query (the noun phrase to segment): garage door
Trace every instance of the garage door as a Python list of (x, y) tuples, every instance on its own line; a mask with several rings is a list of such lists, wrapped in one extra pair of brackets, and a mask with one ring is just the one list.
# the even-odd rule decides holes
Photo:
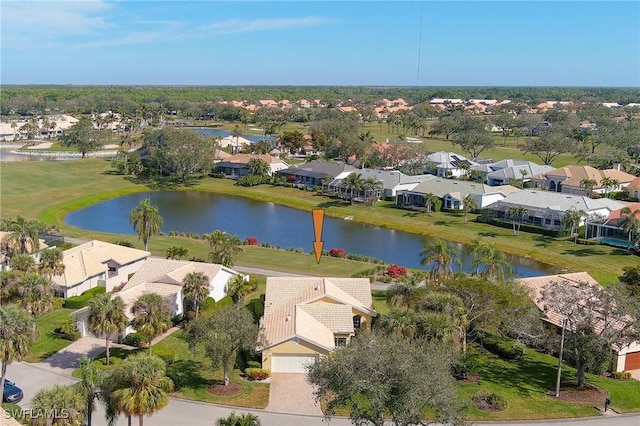
[(640, 369), (640, 352), (633, 352), (631, 353), (627, 353), (625, 357), (625, 366), (624, 371)]
[(306, 373), (305, 366), (315, 363), (315, 355), (274, 355), (272, 358), (272, 372), (285, 373)]

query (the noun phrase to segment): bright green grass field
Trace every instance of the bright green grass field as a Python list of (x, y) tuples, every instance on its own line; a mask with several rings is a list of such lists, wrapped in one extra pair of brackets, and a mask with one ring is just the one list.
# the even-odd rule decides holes
[(31, 345), (29, 353), (25, 360), (28, 362), (39, 362), (54, 354), (73, 342), (69, 340), (63, 339), (53, 332), (60, 322), (68, 317), (74, 310), (72, 309), (59, 308), (45, 314), (37, 318), (36, 332), (38, 337), (36, 341)]

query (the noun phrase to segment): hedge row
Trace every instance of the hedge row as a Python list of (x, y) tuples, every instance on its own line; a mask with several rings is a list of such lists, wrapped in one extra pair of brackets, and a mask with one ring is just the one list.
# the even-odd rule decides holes
[(524, 357), (524, 350), (513, 341), (508, 339), (504, 339), (493, 335), (485, 335), (482, 341), (482, 346), (487, 350), (503, 359), (518, 361)]
[(80, 309), (88, 305), (91, 299), (95, 296), (99, 294), (104, 294), (106, 291), (104, 287), (95, 287), (84, 292), (79, 296), (73, 296), (66, 299), (63, 303), (63, 307), (73, 309)]

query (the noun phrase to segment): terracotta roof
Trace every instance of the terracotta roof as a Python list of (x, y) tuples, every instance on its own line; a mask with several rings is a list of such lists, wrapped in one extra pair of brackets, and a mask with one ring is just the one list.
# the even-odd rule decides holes
[[(623, 208), (611, 212), (607, 218), (609, 220), (613, 219), (617, 219), (623, 216), (622, 212)], [(632, 215), (635, 211), (640, 211), (640, 202), (636, 202), (634, 203), (629, 203), (626, 207), (630, 209)]]
[(120, 265), (126, 265), (146, 258), (150, 256), (150, 252), (118, 245), (96, 240), (94, 240), (67, 250), (63, 252), (63, 262), (65, 266), (65, 272), (61, 275), (53, 276), (52, 280), (55, 285), (65, 287), (69, 287), (81, 283), (87, 279), (108, 271), (107, 262), (112, 261)]
[(596, 181), (596, 188), (600, 188), (602, 183), (603, 178), (608, 177), (612, 179), (617, 179), (621, 184), (631, 182), (636, 177), (625, 172), (615, 169), (600, 170), (589, 166), (567, 166), (561, 168), (538, 174), (532, 177), (532, 179), (544, 180), (550, 177), (567, 177), (562, 183), (563, 186), (580, 187), (580, 182), (584, 179), (592, 179)]
[[(265, 304), (265, 313), (261, 321), (261, 326), (264, 332), (266, 342), (265, 347), (269, 347), (295, 337), (304, 339), (311, 343), (330, 350), (334, 348), (334, 333), (351, 333), (353, 329), (352, 319), (353, 309), (376, 316), (372, 306), (370, 281), (366, 278), (282, 277), (267, 277)], [(322, 300), (328, 298), (335, 303), (327, 303)]]
[(640, 177), (637, 177), (634, 179), (628, 184), (627, 189), (629, 190), (633, 189), (640, 188)]
[(233, 163), (244, 164), (248, 164), (251, 159), (256, 158), (261, 159), (269, 164), (276, 162), (283, 162), (278, 158), (272, 156), (268, 154), (244, 154), (236, 154), (226, 159), (226, 162)]
[(202, 262), (197, 262), (182, 260), (176, 260), (157, 258), (151, 258), (146, 260), (140, 268), (131, 278), (128, 283), (124, 286), (123, 291), (134, 287), (148, 283), (162, 283), (182, 286), (182, 281), (187, 274), (193, 272), (201, 272), (211, 280), (223, 267), (222, 265)]

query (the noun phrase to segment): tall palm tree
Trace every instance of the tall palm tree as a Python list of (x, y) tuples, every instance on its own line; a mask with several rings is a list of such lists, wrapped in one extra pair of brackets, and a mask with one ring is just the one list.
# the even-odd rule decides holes
[(214, 263), (220, 264), (227, 267), (232, 267), (235, 261), (236, 255), (241, 252), (244, 251), (241, 246), (241, 242), (237, 235), (231, 235), (223, 231), (215, 230), (210, 234), (206, 234), (202, 237), (210, 246), (209, 260)]
[(622, 215), (622, 219), (620, 222), (620, 226), (622, 227), (623, 231), (629, 233), (629, 241), (633, 241), (635, 236), (640, 236), (640, 208), (632, 212), (629, 207), (626, 207), (621, 210)]
[(140, 296), (131, 309), (134, 318), (131, 322), (132, 327), (139, 333), (145, 337), (148, 341), (149, 354), (152, 354), (152, 340), (168, 330), (171, 326), (171, 309), (167, 300), (163, 297), (156, 293), (150, 293)]
[(0, 356), (1, 366), (0, 389), (4, 389), (5, 378), (8, 365), (15, 361), (22, 361), (27, 355), (34, 336), (33, 331), (33, 319), (26, 310), (22, 309), (15, 305), (5, 305), (0, 307)]
[(210, 295), (209, 283), (210, 285), (210, 280), (203, 272), (189, 272), (183, 280), (183, 296), (192, 303), (195, 309), (195, 318), (198, 319), (200, 304)]
[(125, 312), (125, 306), (123, 300), (118, 296), (113, 297), (109, 294), (97, 294), (89, 303), (88, 327), (91, 332), (105, 337), (106, 353), (106, 361), (109, 366), (109, 361), (111, 337), (114, 334), (120, 334), (125, 330), (129, 322)]
[[(514, 236), (516, 236), (519, 234), (521, 225), (525, 217), (528, 213), (528, 209), (524, 207), (514, 206), (510, 206), (507, 213), (511, 216)], [(515, 220), (518, 219), (518, 221)]]
[(11, 219), (5, 222), (5, 231), (11, 232), (5, 237), (5, 241), (10, 248), (21, 254), (34, 253), (40, 249), (39, 234), (44, 231), (45, 225), (38, 221), (32, 220), (28, 220), (21, 216), (17, 216), (17, 219)]
[(143, 242), (145, 251), (148, 247), (148, 242), (151, 236), (159, 234), (163, 223), (163, 219), (160, 215), (157, 206), (150, 205), (150, 198), (140, 201), (137, 207), (132, 210), (130, 214), (130, 223), (137, 233), (139, 237)]
[(255, 415), (251, 413), (244, 413), (237, 415), (234, 411), (230, 415), (225, 418), (217, 418), (215, 425), (218, 426), (261, 426), (260, 419)]
[(366, 203), (373, 205), (378, 198), (382, 191), (383, 187), (383, 182), (373, 177), (371, 177), (362, 181), (362, 189), (364, 193)]
[(65, 270), (65, 266), (63, 262), (63, 255), (62, 251), (57, 248), (52, 248), (54, 249), (45, 250), (41, 253), (40, 257), (40, 261), (39, 268), (40, 273), (47, 276), (50, 282), (52, 281), (52, 277), (58, 275), (62, 275)]
[(85, 400), (85, 422), (86, 426), (91, 426), (92, 422), (92, 416), (95, 404), (95, 400), (98, 395), (104, 381), (104, 376), (103, 371), (98, 368), (87, 356), (83, 356), (80, 360), (80, 366), (79, 368), (81, 381), (76, 384), (78, 390)]
[(469, 194), (468, 195), (464, 197), (463, 201), (464, 217), (464, 224), (467, 224), (468, 213), (474, 211), (478, 208), (478, 204), (476, 199)]
[(82, 394), (78, 391), (74, 385), (55, 385), (49, 388), (42, 389), (35, 394), (31, 404), (31, 408), (34, 413), (65, 413), (64, 417), (53, 423), (54, 420), (48, 416), (44, 415), (32, 417), (31, 424), (35, 426), (68, 425), (82, 425), (84, 418), (84, 406), (85, 402)]
[(595, 179), (589, 178), (585, 178), (580, 181), (579, 186), (584, 189), (587, 194), (590, 198), (593, 194), (593, 190), (597, 182)]
[(242, 275), (238, 274), (230, 278), (227, 285), (228, 293), (232, 298), (236, 304), (241, 304), (246, 296), (256, 290), (256, 286), (254, 282), (252, 282)]
[(570, 229), (570, 236), (574, 237), (574, 245), (577, 244), (578, 232), (579, 227), (581, 222), (583, 218), (587, 216), (586, 211), (580, 210), (571, 209), (566, 211), (562, 218), (562, 222), (566, 229)]
[(482, 270), (481, 274), (485, 279), (493, 281), (495, 279), (502, 281), (504, 280), (506, 276), (512, 274), (512, 268), (506, 257), (505, 253), (497, 250), (493, 244), (479, 242), (479, 243), (474, 250), (474, 258), (471, 262), (473, 267), (485, 266)]
[(172, 246), (167, 248), (166, 253), (166, 258), (169, 259), (175, 259), (180, 260), (187, 257), (188, 255), (188, 249), (183, 246)]
[(389, 312), (381, 318), (381, 327), (388, 332), (396, 335), (400, 337), (405, 337), (412, 340), (418, 333), (418, 326), (419, 318), (415, 311), (395, 308), (391, 308)]
[(354, 202), (354, 193), (357, 194), (361, 189), (364, 181), (361, 174), (355, 172), (348, 175), (344, 180), (344, 185), (350, 194), (350, 203), (353, 204)]
[(432, 264), (430, 275), (430, 279), (445, 279), (450, 278), (453, 274), (452, 266), (455, 264), (460, 264), (458, 248), (442, 239), (434, 239), (426, 242), (420, 253), (421, 261), (422, 266)]
[(160, 357), (139, 353), (128, 357), (120, 364), (115, 367), (106, 387), (109, 391), (109, 403), (116, 412), (126, 414), (129, 418), (134, 415), (139, 417), (139, 426), (143, 426), (144, 415), (150, 415), (164, 408), (169, 403), (168, 392), (173, 391), (174, 385), (171, 379), (166, 376), (166, 364)]
[(17, 292), (20, 297), (19, 304), (30, 313), (34, 316), (41, 314), (51, 309), (54, 303), (54, 293), (50, 283), (47, 279), (36, 273), (31, 273), (23, 277), (18, 284)]
[(439, 198), (436, 195), (432, 193), (428, 193), (424, 195), (425, 201), (425, 207), (427, 208), (427, 212), (431, 217), (433, 213), (433, 208), (435, 204)]

